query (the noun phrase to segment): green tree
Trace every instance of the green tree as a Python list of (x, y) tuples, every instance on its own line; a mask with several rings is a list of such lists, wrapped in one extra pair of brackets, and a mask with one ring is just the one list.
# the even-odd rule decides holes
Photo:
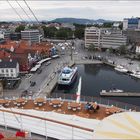
[(75, 30), (74, 35), (75, 33), (75, 37), (80, 39), (84, 38), (84, 32), (85, 28), (77, 27)]
[(113, 48), (112, 47), (108, 49), (109, 53), (113, 53)]
[(72, 38), (73, 32), (71, 29), (67, 28), (60, 28), (56, 33), (56, 37), (62, 39), (67, 39)]
[(113, 22), (106, 22), (104, 23), (103, 23), (102, 27), (107, 28), (111, 28), (113, 24)]
[(24, 31), (25, 27), (24, 25), (19, 25), (15, 30), (15, 32), (19, 32)]
[(96, 46), (94, 44), (90, 44), (88, 48), (89, 51), (95, 51), (96, 50)]
[(127, 52), (127, 47), (125, 45), (121, 45), (119, 48), (118, 52), (121, 54), (126, 54)]
[(44, 36), (47, 37), (51, 38), (56, 36), (57, 29), (54, 27), (48, 27), (44, 26), (42, 27), (44, 31)]
[(121, 23), (120, 23), (119, 28), (121, 31), (123, 27), (123, 23)]

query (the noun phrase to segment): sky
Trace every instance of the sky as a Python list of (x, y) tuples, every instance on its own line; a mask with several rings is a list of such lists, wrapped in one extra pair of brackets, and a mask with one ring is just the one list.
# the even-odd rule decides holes
[[(86, 1), (82, 0), (83, 1), (77, 0), (78, 1), (67, 0), (63, 1), (59, 0), (55, 1), (49, 0), (48, 1), (34, 0), (35, 1), (26, 0), (28, 4), (31, 8), (35, 14), (39, 21), (40, 20), (52, 20), (56, 18), (70, 17), (75, 18), (79, 18), (98, 19), (104, 19), (109, 20), (122, 21), (124, 17), (125, 18), (138, 17), (140, 16), (140, 1), (129, 0), (127, 1), (114, 0), (110, 1), (104, 0), (97, 0), (99, 1), (93, 0), (89, 0), (91, 1), (85, 0)], [(13, 9), (10, 6), (7, 1), (0, 0), (0, 21), (16, 21), (20, 20), (20, 19)], [(15, 0), (8, 0), (11, 4), (17, 11), (24, 20), (28, 20), (28, 18), (18, 5)], [(35, 19), (34, 18), (29, 10), (23, 1), (24, 0), (18, 0), (18, 1), (32, 19), (33, 20)]]

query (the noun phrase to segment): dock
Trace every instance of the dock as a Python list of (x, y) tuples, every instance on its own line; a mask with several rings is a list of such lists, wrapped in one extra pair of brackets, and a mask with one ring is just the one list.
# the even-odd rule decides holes
[(100, 91), (100, 96), (107, 96), (120, 97), (140, 97), (140, 93), (132, 92), (120, 92), (122, 93), (114, 92), (103, 92), (105, 93), (101, 92)]

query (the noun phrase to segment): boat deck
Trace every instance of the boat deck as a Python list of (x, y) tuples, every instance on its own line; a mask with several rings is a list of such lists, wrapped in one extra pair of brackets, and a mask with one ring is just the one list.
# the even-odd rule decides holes
[(27, 102), (24, 106), (18, 107), (15, 105), (14, 104), (15, 101), (13, 100), (12, 99), (8, 107), (5, 108), (16, 108), (21, 109), (19, 108), (24, 109), (31, 109), (43, 111), (52, 111), (63, 114), (75, 115), (86, 118), (92, 119), (96, 119), (101, 120), (110, 115), (112, 114), (107, 114), (106, 111), (107, 107), (100, 105), (99, 104), (99, 109), (95, 111), (91, 110), (86, 110), (85, 107), (85, 103), (81, 103), (81, 110), (75, 110), (77, 111), (69, 110), (68, 107), (69, 102), (67, 101), (63, 101), (63, 103), (61, 107), (54, 108), (54, 107), (50, 105), (48, 99), (47, 102), (42, 106), (38, 106), (34, 104), (34, 100), (27, 100)]

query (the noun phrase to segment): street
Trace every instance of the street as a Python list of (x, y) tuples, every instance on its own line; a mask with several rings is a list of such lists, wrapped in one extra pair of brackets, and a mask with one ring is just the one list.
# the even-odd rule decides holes
[[(56, 73), (59, 69), (60, 70), (71, 61), (71, 48), (66, 48), (65, 54), (64, 55), (60, 55), (60, 57), (55, 59), (50, 60), (51, 64), (50, 64), (46, 66), (44, 62), (41, 67), (42, 71), (40, 74), (36, 72), (37, 73), (32, 74), (28, 74), (22, 78), (20, 86), (15, 90), (9, 90), (6, 91), (4, 96), (19, 96), (21, 95), (23, 91), (27, 90), (29, 94), (33, 94), (34, 97), (39, 96), (40, 93), (44, 93), (45, 87)], [(139, 70), (140, 62), (138, 61), (132, 61), (121, 56), (117, 56), (113, 54), (110, 54), (106, 52), (91, 52), (85, 49), (83, 43), (84, 45), (84, 41), (80, 40), (75, 40), (74, 43), (74, 48), (76, 48), (72, 50), (72, 59), (75, 61), (81, 61), (82, 58), (86, 56), (88, 59), (90, 55), (91, 56), (99, 56), (107, 60), (112, 61), (113, 61), (115, 65), (125, 65), (123, 66), (130, 70)], [(33, 86), (31, 86), (31, 82), (35, 82), (37, 83)], [(19, 93), (16, 93), (17, 92)]]

